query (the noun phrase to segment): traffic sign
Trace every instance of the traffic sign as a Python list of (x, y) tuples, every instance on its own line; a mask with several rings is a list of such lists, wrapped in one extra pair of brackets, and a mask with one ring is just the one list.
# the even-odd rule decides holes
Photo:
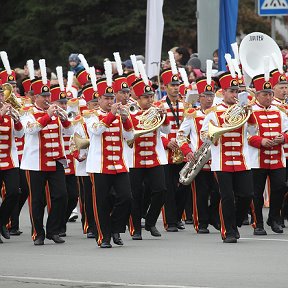
[(288, 0), (258, 0), (258, 14), (261, 16), (271, 16), (288, 15)]

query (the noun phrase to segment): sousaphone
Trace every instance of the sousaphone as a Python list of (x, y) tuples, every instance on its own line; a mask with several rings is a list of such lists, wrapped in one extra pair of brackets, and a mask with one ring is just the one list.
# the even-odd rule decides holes
[(275, 41), (269, 36), (263, 33), (259, 32), (254, 32), (249, 34), (244, 37), (240, 44), (239, 51), (239, 55), (242, 66), (243, 73), (246, 85), (249, 86), (254, 76), (264, 73), (264, 56), (270, 56), (269, 71), (273, 70), (280, 66), (283, 66), (283, 60), (281, 51), (279, 47)]

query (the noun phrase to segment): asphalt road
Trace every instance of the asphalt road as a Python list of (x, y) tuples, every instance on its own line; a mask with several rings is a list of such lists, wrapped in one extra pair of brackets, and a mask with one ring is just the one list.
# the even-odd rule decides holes
[[(288, 228), (284, 229), (284, 234), (278, 235), (274, 233), (267, 227), (268, 236), (254, 237), (250, 226), (243, 226), (240, 230), (241, 238), (237, 244), (223, 244), (218, 231), (211, 227), (208, 235), (197, 235), (191, 225), (187, 225), (185, 230), (175, 233), (169, 233), (164, 231), (161, 220), (158, 221), (158, 227), (162, 234), (161, 238), (153, 238), (149, 232), (143, 231), (143, 241), (133, 241), (127, 233), (123, 235), (124, 247), (118, 247), (114, 245), (112, 249), (101, 249), (97, 247), (95, 240), (86, 238), (82, 233), (79, 219), (74, 223), (69, 223), (65, 244), (55, 244), (51, 241), (45, 239), (45, 246), (35, 247), (30, 237), (30, 226), (27, 206), (25, 206), (21, 217), (21, 228), (24, 233), (20, 236), (14, 236), (9, 240), (4, 239), (4, 244), (0, 244), (0, 288), (8, 288), (85, 287), (160, 287), (176, 288), (187, 287), (233, 288), (262, 287), (287, 287), (288, 247)], [(263, 210), (267, 216), (267, 209)]]

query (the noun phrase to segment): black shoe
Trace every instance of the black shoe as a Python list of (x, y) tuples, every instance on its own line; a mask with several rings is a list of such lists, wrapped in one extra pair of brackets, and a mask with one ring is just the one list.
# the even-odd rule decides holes
[(190, 220), (185, 220), (185, 224), (188, 225), (193, 225), (194, 223), (193, 219), (188, 219)]
[(221, 227), (219, 223), (215, 222), (209, 224), (212, 225), (216, 230), (220, 231)]
[(34, 240), (34, 245), (37, 246), (44, 245), (44, 239), (41, 237), (38, 238)]
[(112, 248), (112, 245), (108, 242), (103, 242), (100, 244), (100, 248)]
[(242, 223), (242, 225), (250, 225), (248, 217), (244, 219)]
[(283, 233), (283, 228), (275, 221), (269, 221), (269, 225), (267, 220), (267, 224), (270, 226), (271, 226), (272, 231), (276, 233)]
[(223, 241), (223, 243), (237, 243), (237, 240), (235, 236), (227, 236)]
[(3, 244), (3, 242), (0, 236), (0, 244)]
[(78, 218), (78, 214), (74, 212), (72, 212), (68, 220), (68, 222), (76, 222), (76, 221)]
[(9, 230), (10, 237), (11, 236), (18, 236), (22, 234), (23, 232), (18, 229), (13, 229)]
[(133, 240), (142, 240), (142, 238), (141, 233), (137, 232), (134, 232), (133, 236), (132, 237)]
[(155, 226), (150, 226), (152, 227), (145, 225), (145, 229), (146, 231), (150, 231), (151, 235), (155, 237), (161, 237), (161, 234)]
[(120, 236), (120, 233), (112, 233), (112, 237), (113, 241), (116, 245), (123, 246), (124, 242), (123, 244), (123, 241)]
[(66, 243), (65, 242), (64, 238), (63, 240), (59, 235), (52, 235), (50, 236), (46, 235), (46, 238), (49, 240), (51, 240), (58, 244)]
[(209, 234), (210, 233), (209, 229), (205, 228), (199, 228), (198, 232), (196, 233), (201, 234)]
[(240, 239), (240, 234), (238, 229), (236, 227), (235, 232), (235, 237), (236, 239)]
[(60, 234), (59, 232), (59, 237), (66, 237), (66, 232), (61, 232)]
[(253, 234), (257, 236), (266, 235), (267, 235), (267, 233), (265, 229), (261, 227), (257, 227), (254, 229), (254, 233)]
[(178, 229), (183, 230), (185, 229), (185, 226), (182, 221), (178, 221), (176, 225)]
[(167, 226), (169, 227), (165, 230), (168, 232), (178, 232), (178, 228), (175, 226)]
[(10, 234), (5, 225), (2, 225), (0, 229), (0, 234), (6, 239), (10, 239)]
[(91, 232), (87, 232), (87, 238), (89, 239), (93, 238), (94, 240), (96, 236), (95, 233)]

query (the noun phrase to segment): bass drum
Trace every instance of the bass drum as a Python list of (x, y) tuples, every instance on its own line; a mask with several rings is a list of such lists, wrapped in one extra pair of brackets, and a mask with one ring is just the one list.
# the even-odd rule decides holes
[[(269, 69), (271, 71), (279, 67), (283, 67), (283, 60), (281, 51), (279, 47), (275, 41), (269, 36), (263, 33), (259, 32), (254, 32), (249, 34), (244, 37), (240, 44), (239, 51), (240, 63), (242, 64), (243, 74), (248, 86), (251, 82), (252, 78), (257, 75), (264, 73), (264, 56), (270, 56)], [(272, 56), (274, 53), (274, 57)], [(273, 57), (275, 60), (274, 62)]]

